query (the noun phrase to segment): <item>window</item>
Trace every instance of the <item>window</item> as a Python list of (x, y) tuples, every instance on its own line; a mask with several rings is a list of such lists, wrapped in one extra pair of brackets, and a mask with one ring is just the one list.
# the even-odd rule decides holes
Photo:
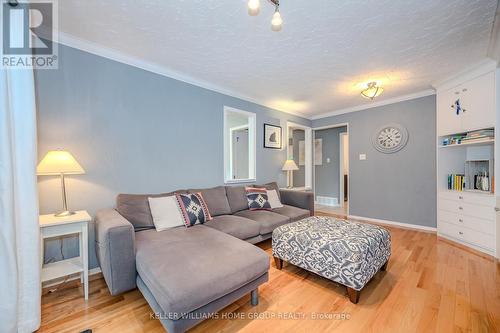
[(256, 115), (252, 113), (228, 107), (224, 107), (224, 167), (225, 183), (232, 183), (253, 182), (256, 178)]

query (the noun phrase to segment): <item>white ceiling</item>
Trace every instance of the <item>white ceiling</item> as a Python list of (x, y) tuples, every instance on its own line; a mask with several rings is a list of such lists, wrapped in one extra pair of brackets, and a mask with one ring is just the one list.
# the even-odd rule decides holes
[(386, 90), (377, 102), (431, 88), (431, 84), (482, 60), (487, 54), (498, 0), (326, 0), (281, 0), (281, 13), (284, 21), (283, 30), (277, 33), (270, 30), (270, 24), (273, 8), (266, 0), (261, 0), (261, 14), (255, 18), (247, 15), (246, 0), (84, 0), (59, 0), (61, 41), (68, 44), (76, 40), (90, 42), (98, 54), (101, 47), (169, 73), (179, 73), (179, 77), (272, 107), (288, 112), (311, 116), (370, 103), (359, 95), (362, 85), (373, 80), (380, 82)]

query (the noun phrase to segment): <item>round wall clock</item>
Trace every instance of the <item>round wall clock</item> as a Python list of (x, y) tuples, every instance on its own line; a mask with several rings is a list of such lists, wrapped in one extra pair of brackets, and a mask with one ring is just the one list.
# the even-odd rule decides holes
[(382, 126), (376, 132), (373, 137), (373, 144), (374, 148), (383, 153), (389, 154), (390, 153), (394, 153), (400, 150), (405, 147), (408, 141), (408, 132), (406, 128), (398, 124), (393, 123)]

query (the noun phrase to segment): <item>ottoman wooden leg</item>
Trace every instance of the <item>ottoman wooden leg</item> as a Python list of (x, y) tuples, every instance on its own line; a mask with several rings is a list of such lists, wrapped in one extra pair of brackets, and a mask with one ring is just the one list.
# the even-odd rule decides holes
[(382, 271), (386, 271), (387, 270), (388, 262), (390, 260), (387, 260), (385, 264), (382, 266), (380, 270)]
[(281, 270), (283, 266), (283, 260), (279, 258), (275, 257), (274, 258), (275, 264), (277, 269)]
[(360, 292), (361, 291), (358, 291), (349, 287), (347, 287), (347, 291), (349, 298), (352, 303), (357, 304), (359, 300)]

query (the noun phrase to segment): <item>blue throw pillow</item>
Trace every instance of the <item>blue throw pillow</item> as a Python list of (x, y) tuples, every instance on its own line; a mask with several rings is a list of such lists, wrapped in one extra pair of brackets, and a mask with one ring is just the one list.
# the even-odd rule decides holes
[(196, 224), (203, 224), (208, 221), (213, 220), (209, 212), (208, 207), (205, 202), (200, 192), (196, 193), (186, 194), (180, 194), (176, 193), (176, 198), (184, 220), (185, 226), (188, 227), (194, 226)]

